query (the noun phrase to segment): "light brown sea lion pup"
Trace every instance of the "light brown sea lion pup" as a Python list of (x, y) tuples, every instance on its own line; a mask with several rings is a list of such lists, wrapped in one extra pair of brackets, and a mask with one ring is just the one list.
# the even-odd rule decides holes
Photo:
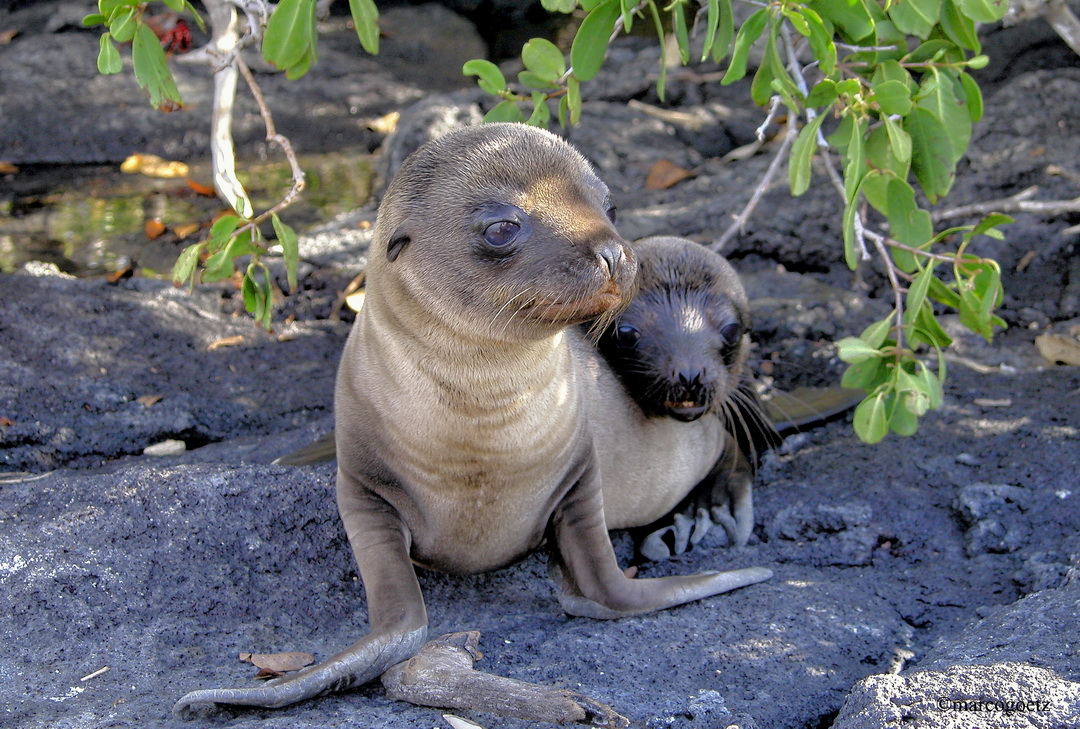
[(618, 311), (633, 295), (637, 263), (612, 224), (608, 190), (581, 155), (555, 135), (522, 125), (493, 124), (459, 130), (424, 146), (409, 158), (392, 181), (380, 207), (368, 271), (366, 297), (342, 356), (335, 397), (338, 505), (367, 595), (370, 633), (325, 662), (261, 687), (194, 691), (175, 704), (178, 714), (194, 704), (215, 703), (278, 707), (310, 697), (363, 684), (416, 653), (426, 641), (427, 617), (413, 563), (454, 573), (473, 573), (506, 566), (548, 541), (552, 571), (561, 588), (560, 604), (572, 615), (610, 618), (648, 613), (765, 580), (772, 574), (762, 568), (638, 580), (628, 578), (617, 564), (607, 530), (648, 524), (668, 512), (709, 472), (723, 448), (724, 434), (718, 418), (702, 419), (692, 424), (645, 416), (577, 325)]
[(702, 539), (714, 522), (724, 527), (733, 546), (745, 546), (753, 528), (752, 482), (760, 452), (781, 442), (752, 387), (748, 364), (750, 317), (748, 301), (738, 275), (725, 258), (690, 240), (673, 237), (650, 237), (631, 244), (639, 265), (638, 292), (629, 304), (602, 332), (597, 346), (643, 411), (654, 418), (673, 418), (690, 424), (704, 418), (721, 422), (726, 435), (723, 450), (711, 472), (663, 524), (653, 524), (640, 544), (641, 554), (653, 560), (682, 553)]

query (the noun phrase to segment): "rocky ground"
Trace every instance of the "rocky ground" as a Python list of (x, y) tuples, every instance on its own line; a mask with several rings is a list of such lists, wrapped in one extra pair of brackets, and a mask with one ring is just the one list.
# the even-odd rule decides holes
[[(1033, 339), (1048, 330), (1072, 337), (1080, 315), (1080, 262), (1073, 216), (1018, 215), (1005, 244), (983, 243), (1005, 270), (1007, 331), (991, 345), (959, 335), (942, 410), (927, 417), (916, 436), (866, 447), (843, 419), (792, 437), (765, 461), (757, 492), (757, 529), (749, 547), (731, 550), (717, 534), (683, 559), (642, 566), (645, 576), (764, 564), (777, 574), (766, 583), (655, 615), (609, 622), (570, 618), (559, 611), (541, 554), (497, 573), (465, 578), (422, 572), (433, 633), (475, 628), (483, 633), (483, 670), (581, 691), (610, 704), (638, 726), (785, 729), (888, 727), (1070, 727), (1080, 721), (1080, 371), (1041, 359)], [(0, 724), (21, 729), (192, 726), (170, 719), (171, 703), (190, 689), (250, 682), (255, 671), (237, 653), (306, 650), (325, 658), (365, 630), (364, 596), (333, 505), (333, 465), (289, 470), (269, 463), (331, 428), (333, 370), (349, 324), (327, 319), (337, 292), (363, 268), (372, 205), (308, 233), (300, 295), (282, 306), (295, 320), (266, 335), (236, 312), (236, 291), (208, 286), (189, 294), (153, 280), (70, 279), (40, 266), (0, 278), (0, 578), (6, 607), (0, 618)], [(762, 112), (748, 106), (746, 89), (674, 80), (664, 115), (648, 83), (658, 52), (638, 39), (615, 46), (606, 75), (588, 89), (584, 122), (567, 134), (597, 166), (619, 200), (621, 232), (628, 238), (663, 232), (711, 241), (744, 202), (770, 155), (722, 163), (726, 151), (749, 142)], [(32, 169), (39, 163), (114, 162), (137, 150), (181, 158), (205, 155), (206, 137), (197, 110), (210, 84), (198, 69), (181, 71), (181, 88), (197, 111), (163, 117), (147, 113), (132, 78), (93, 76), (96, 36), (62, 21), (61, 13), (85, 14), (88, 3), (38, 3), (0, 16), (0, 27), (23, 31), (0, 49), (0, 159)], [(880, 316), (881, 277), (871, 269), (860, 276), (872, 297), (851, 295), (852, 277), (838, 258), (839, 215), (825, 184), (792, 201), (781, 185), (767, 194), (762, 210), (727, 250), (751, 291), (762, 376), (786, 387), (834, 383), (842, 368), (830, 343)], [(986, 111), (946, 206), (1002, 198), (1038, 184), (1037, 200), (1080, 196), (1080, 60), (1043, 28), (987, 31)], [(267, 76), (267, 94), (282, 107), (281, 126), (303, 150), (344, 143), (378, 149), (387, 171), (435, 128), (478, 117), (483, 97), (436, 75), (416, 73), (408, 53), (445, 53), (434, 66), (450, 69), (483, 45), (469, 23), (455, 16), (454, 47), (435, 33), (421, 51), (389, 48), (387, 59), (365, 59), (333, 32), (310, 82), (281, 89)], [(440, 711), (392, 702), (374, 685), (277, 711), (224, 710), (197, 722), (210, 727), (446, 727)], [(661, 158), (696, 173), (668, 190), (644, 190), (644, 175)], [(405, 113), (390, 142), (366, 126), (367, 119), (397, 110)], [(251, 131), (244, 150), (257, 152), (258, 120), (246, 107), (238, 126)], [(407, 29), (442, 9), (395, 10)], [(484, 727), (528, 725), (476, 712), (469, 717)], [(180, 440), (184, 453), (154, 457), (144, 448)], [(631, 557), (627, 535), (615, 536), (622, 557)]]

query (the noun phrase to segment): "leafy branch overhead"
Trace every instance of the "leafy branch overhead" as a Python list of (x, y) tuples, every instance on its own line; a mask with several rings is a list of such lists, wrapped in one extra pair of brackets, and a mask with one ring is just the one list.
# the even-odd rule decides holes
[[(277, 214), (295, 200), (305, 186), (304, 176), (288, 140), (277, 132), (258, 85), (238, 53), (243, 47), (260, 43), (264, 57), (291, 79), (302, 77), (316, 60), (316, 17), (320, 4), (313, 0), (282, 0), (274, 6), (264, 0), (204, 0), (214, 37), (207, 46), (184, 56), (184, 61), (204, 61), (214, 70), (215, 88), (212, 127), (215, 191), (233, 210), (215, 221), (206, 239), (184, 249), (172, 270), (175, 283), (215, 282), (237, 276), (246, 309), (266, 328), (270, 329), (273, 306), (272, 275), (260, 257), (270, 249), (260, 226), (269, 220), (285, 262), (289, 287), (295, 291), (298, 256), (297, 235)], [(85, 26), (104, 25), (107, 29), (100, 39), (98, 70), (105, 75), (122, 72), (123, 62), (118, 44), (131, 44), (132, 65), (137, 81), (147, 91), (152, 105), (166, 113), (182, 107), (183, 101), (167, 61), (173, 50), (173, 31), (162, 28), (162, 19), (150, 13), (154, 4), (137, 0), (98, 0), (98, 12), (82, 19)], [(294, 184), (278, 204), (256, 216), (247, 194), (235, 174), (231, 130), (232, 107), (237, 76), (243, 76), (260, 109), (267, 130), (267, 141), (280, 147), (291, 164)], [(377, 8), (372, 0), (349, 0), (361, 45), (372, 54), (378, 51)], [(204, 32), (207, 25), (188, 0), (162, 0), (168, 11), (189, 14)], [(238, 10), (245, 15), (243, 23), (238, 20)]]
[[(997, 228), (1011, 219), (992, 214), (977, 224), (935, 233), (930, 213), (920, 205), (918, 192), (932, 205), (948, 193), (984, 105), (978, 85), (967, 71), (985, 66), (975, 24), (998, 21), (1007, 10), (1007, 0), (788, 0), (749, 4), (757, 8), (736, 30), (732, 0), (675, 0), (661, 7), (653, 0), (546, 0), (548, 10), (586, 13), (572, 44), (569, 69), (555, 46), (535, 39), (524, 46), (517, 90), (512, 89), (498, 68), (485, 61), (469, 61), (463, 72), (477, 76), (480, 87), (502, 98), (486, 118), (544, 124), (552, 115), (547, 105), (557, 99), (559, 122), (573, 124), (581, 114), (581, 84), (596, 75), (610, 40), (639, 21), (651, 22), (664, 47), (676, 46), (683, 65), (691, 60), (691, 37), (701, 44), (693, 60), (728, 63), (720, 84), (731, 84), (749, 75), (755, 48), (761, 60), (751, 78), (750, 95), (756, 104), (769, 107), (770, 120), (784, 106), (788, 120), (779, 154), (786, 154), (791, 194), (799, 196), (810, 188), (816, 158), (843, 201), (843, 256), (853, 271), (874, 250), (892, 285), (894, 308), (887, 318), (838, 343), (839, 356), (849, 365), (842, 384), (866, 390), (868, 396), (856, 411), (855, 430), (862, 439), (876, 443), (890, 431), (905, 435), (915, 433), (920, 415), (940, 406), (945, 367), (940, 351), (952, 342), (936, 318), (939, 310), (958, 310), (962, 324), (990, 340), (994, 327), (1005, 324), (992, 313), (1003, 297), (998, 263), (969, 253), (970, 242), (978, 235), (1002, 236)], [(656, 91), (663, 98), (668, 61), (662, 57)], [(936, 350), (937, 367), (928, 366), (916, 352)], [(737, 231), (735, 227), (719, 239), (717, 249)], [(874, 232), (874, 220), (889, 233)]]
[[(731, 0), (542, 0), (548, 11), (576, 14), (580, 21), (567, 56), (549, 40), (532, 39), (522, 47), (522, 70), (512, 84), (498, 66), (481, 58), (467, 62), (462, 70), (497, 99), (486, 120), (575, 124), (582, 113), (582, 87), (600, 72), (610, 41), (640, 23), (657, 35), (664, 48), (677, 49), (678, 62), (727, 62), (721, 84), (731, 84), (752, 74), (749, 91), (754, 102), (768, 109), (759, 134), (786, 109), (786, 124), (773, 161), (747, 206), (712, 245), (717, 251), (737, 233), (785, 160), (793, 196), (808, 191), (814, 175), (824, 174), (844, 204), (841, 242), (845, 261), (853, 269), (875, 255), (894, 292), (892, 313), (857, 336), (838, 341), (839, 356), (849, 364), (843, 384), (864, 389), (868, 396), (856, 411), (855, 430), (867, 442), (879, 441), (889, 432), (913, 434), (920, 416), (940, 405), (945, 368), (941, 352), (951, 341), (936, 317), (941, 311), (956, 310), (962, 323), (988, 339), (1003, 322), (993, 314), (1003, 295), (998, 263), (971, 253), (972, 241), (979, 235), (997, 236), (1009, 218), (994, 213), (976, 224), (937, 232), (922, 199), (933, 205), (948, 193), (983, 107), (982, 95), (969, 71), (985, 65), (975, 24), (999, 21), (1007, 11), (1007, 0), (740, 0), (754, 10), (739, 24)], [(248, 310), (268, 328), (271, 314), (270, 273), (258, 257), (268, 248), (258, 225), (269, 219), (285, 255), (291, 286), (295, 286), (296, 236), (276, 215), (303, 189), (304, 180), (286, 139), (277, 134), (257, 86), (239, 56), (239, 49), (260, 43), (263, 57), (292, 78), (302, 77), (317, 59), (317, 16), (328, 7), (328, 0), (282, 0), (272, 7), (266, 0), (204, 0), (215, 36), (211, 44), (188, 55), (207, 61), (215, 71), (215, 93), (215, 187), (235, 212), (215, 222), (207, 239), (184, 250), (173, 272), (176, 281), (219, 280), (242, 268), (241, 287)], [(294, 167), (294, 184), (280, 204), (256, 217), (232, 169), (228, 73), (242, 73), (263, 112), (268, 140), (281, 147)], [(99, 12), (83, 22), (106, 25), (97, 65), (103, 73), (119, 73), (123, 64), (116, 44), (131, 42), (135, 74), (157, 107), (168, 111), (182, 102), (146, 15), (147, 4), (131, 0), (99, 0)], [(349, 0), (360, 44), (370, 53), (378, 52), (378, 12), (374, 0)], [(656, 89), (662, 99), (670, 60), (663, 54)], [(167, 0), (170, 10), (197, 15), (188, 0)], [(920, 358), (935, 351), (936, 367)], [(237, 25), (237, 10), (247, 21)]]

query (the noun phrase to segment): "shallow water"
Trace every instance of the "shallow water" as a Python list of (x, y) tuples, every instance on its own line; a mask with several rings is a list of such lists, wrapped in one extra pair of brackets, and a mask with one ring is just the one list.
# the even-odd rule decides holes
[[(205, 237), (210, 221), (226, 207), (217, 198), (204, 196), (192, 189), (184, 178), (163, 179), (123, 173), (117, 166), (65, 166), (44, 165), (21, 168), (18, 172), (0, 177), (0, 271), (10, 272), (33, 260), (55, 263), (62, 271), (83, 276), (106, 274), (132, 268), (141, 276), (168, 275), (181, 249)], [(281, 213), (282, 219), (300, 232), (363, 204), (370, 197), (374, 171), (370, 153), (344, 150), (332, 154), (301, 156), (299, 161), (307, 176), (307, 187), (299, 201)], [(259, 212), (275, 204), (291, 185), (287, 162), (238, 162), (238, 173)], [(202, 185), (211, 183), (209, 161), (190, 161), (189, 178)], [(146, 231), (147, 221), (160, 221), (166, 232), (152, 239)]]

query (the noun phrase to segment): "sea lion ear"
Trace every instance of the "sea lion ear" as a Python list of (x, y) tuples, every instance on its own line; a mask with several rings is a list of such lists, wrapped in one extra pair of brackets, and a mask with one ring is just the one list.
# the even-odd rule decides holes
[(405, 246), (411, 242), (411, 238), (401, 227), (394, 232), (387, 246), (387, 259), (391, 262), (395, 261), (398, 256)]

